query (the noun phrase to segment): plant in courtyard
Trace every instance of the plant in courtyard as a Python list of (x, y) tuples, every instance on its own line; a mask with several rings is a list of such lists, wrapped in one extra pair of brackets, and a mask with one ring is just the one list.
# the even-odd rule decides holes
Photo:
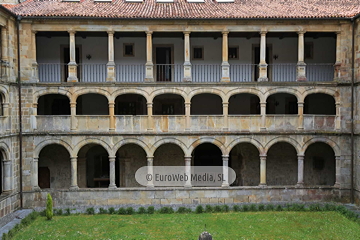
[(118, 214), (121, 215), (126, 215), (126, 209), (122, 207), (118, 209)]
[(222, 212), (222, 210), (221, 206), (217, 205), (214, 207), (214, 212)]
[(213, 211), (213, 207), (210, 205), (206, 205), (205, 208), (205, 212), (208, 213), (214, 212)]
[(257, 205), (255, 204), (251, 204), (249, 208), (250, 211), (254, 212), (258, 210), (257, 207)]
[(147, 209), (147, 213), (150, 214), (154, 214), (155, 210), (156, 209), (152, 206), (149, 206)]
[(229, 212), (230, 209), (228, 205), (223, 205), (222, 207), (222, 211), (225, 212)]
[(53, 201), (51, 196), (48, 192), (47, 196), (46, 211), (46, 218), (49, 220), (51, 220), (53, 216)]
[(203, 209), (202, 205), (198, 205), (195, 210), (196, 213), (199, 214), (204, 212), (204, 207)]
[(86, 213), (90, 215), (94, 215), (95, 213), (95, 209), (92, 207), (86, 209)]
[(108, 213), (111, 214), (115, 214), (115, 212), (116, 212), (114, 207), (110, 207), (108, 210)]
[(233, 211), (235, 212), (239, 212), (241, 210), (240, 206), (236, 205), (233, 206)]
[(71, 213), (71, 212), (70, 208), (66, 208), (65, 211), (65, 215), (69, 216)]
[(109, 212), (107, 210), (103, 208), (99, 208), (99, 214), (106, 214)]
[(309, 210), (312, 211), (321, 211), (322, 209), (320, 205), (321, 204), (312, 204), (309, 206)]
[(127, 209), (126, 207), (126, 213), (127, 215), (131, 215), (134, 214), (135, 211), (134, 210), (132, 207), (128, 207)]
[(281, 205), (277, 205), (275, 209), (275, 211), (283, 211), (283, 207)]
[(244, 212), (250, 211), (249, 210), (249, 206), (248, 205), (244, 205), (241, 210)]
[(266, 211), (274, 211), (275, 208), (273, 204), (267, 204), (265, 208)]
[(137, 212), (139, 214), (146, 214), (146, 209), (144, 207), (140, 207)]
[(263, 204), (259, 204), (258, 206), (258, 210), (261, 211), (265, 211), (265, 205)]
[(186, 213), (187, 211), (188, 210), (184, 207), (180, 207), (177, 209), (177, 213)]
[(163, 213), (167, 214), (174, 213), (174, 210), (170, 207), (163, 207), (159, 209), (159, 213)]

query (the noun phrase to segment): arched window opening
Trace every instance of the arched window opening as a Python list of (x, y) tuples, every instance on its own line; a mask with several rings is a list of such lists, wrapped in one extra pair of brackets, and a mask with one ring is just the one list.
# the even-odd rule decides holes
[(229, 115), (245, 115), (256, 114), (260, 114), (260, 101), (259, 97), (253, 94), (244, 93), (242, 94), (237, 94), (230, 97), (229, 102)]
[(0, 151), (0, 194), (3, 193), (3, 183), (4, 183), (3, 179), (5, 176), (5, 174), (3, 172), (3, 168), (4, 170), (3, 165), (4, 157), (2, 151)]
[(220, 96), (213, 94), (203, 93), (205, 94), (199, 94), (194, 96), (191, 100), (191, 115), (222, 115), (223, 113), (222, 100)]
[(182, 150), (178, 145), (171, 143), (167, 143), (162, 145), (157, 148), (154, 154), (154, 166), (183, 166), (185, 165), (184, 158), (184, 154)]
[(266, 111), (267, 114), (298, 114), (298, 108), (297, 99), (294, 95), (286, 93), (278, 93), (272, 95), (267, 98)]
[(185, 113), (185, 109), (184, 100), (182, 96), (175, 94), (163, 94), (155, 97), (153, 101), (153, 114), (156, 115), (184, 115)]
[(118, 96), (115, 100), (115, 115), (146, 115), (147, 113), (147, 109), (146, 100), (144, 96), (137, 94), (125, 94)]
[(196, 166), (223, 166), (222, 155), (222, 153), (220, 149), (215, 145), (211, 143), (203, 143), (196, 147), (193, 152), (193, 165)]
[(335, 99), (330, 95), (321, 93), (317, 93), (315, 94), (311, 94), (306, 97), (304, 101), (304, 114), (308, 114), (329, 115), (336, 115), (336, 110)]
[(4, 112), (3, 107), (4, 99), (1, 93), (0, 95), (0, 116), (4, 116)]
[(68, 97), (60, 94), (49, 94), (41, 96), (38, 100), (37, 113), (39, 115), (70, 115), (70, 101)]
[(103, 95), (90, 93), (91, 94), (86, 94), (82, 95), (77, 98), (76, 110), (76, 114), (79, 115), (109, 115), (109, 110), (108, 99), (104, 96)]

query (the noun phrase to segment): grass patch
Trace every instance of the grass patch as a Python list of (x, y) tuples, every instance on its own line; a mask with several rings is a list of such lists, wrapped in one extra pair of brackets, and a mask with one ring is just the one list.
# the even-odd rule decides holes
[(328, 211), (314, 212), (275, 211), (273, 212), (241, 212), (189, 214), (146, 214), (124, 215), (81, 215), (59, 216), (54, 217), (52, 221), (46, 221), (46, 217), (38, 217), (30, 226), (26, 227), (16, 234), (13, 239), (109, 239), (196, 239), (203, 230), (206, 223), (206, 230), (211, 233), (215, 239), (257, 239), (345, 239), (357, 239), (360, 235), (360, 225), (337, 212), (326, 212)]

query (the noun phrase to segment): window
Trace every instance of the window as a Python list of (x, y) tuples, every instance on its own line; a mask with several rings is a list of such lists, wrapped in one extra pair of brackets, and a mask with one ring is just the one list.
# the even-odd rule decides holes
[(193, 60), (202, 60), (204, 59), (203, 48), (204, 47), (193, 47), (193, 52), (192, 56)]
[(3, 113), (3, 98), (1, 94), (0, 95), (0, 116), (1, 116), (5, 115)]
[(313, 57), (313, 42), (305, 42), (304, 49), (304, 58), (307, 59), (313, 59), (314, 55)]
[(134, 55), (134, 44), (132, 43), (124, 43), (123, 48), (124, 53), (124, 57), (133, 57)]
[(238, 47), (229, 47), (228, 52), (228, 58), (229, 60), (234, 59), (238, 59)]

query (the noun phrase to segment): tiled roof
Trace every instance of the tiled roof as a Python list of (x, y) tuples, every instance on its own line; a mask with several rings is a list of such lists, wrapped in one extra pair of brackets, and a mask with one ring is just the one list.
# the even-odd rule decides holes
[(62, 2), (62, 0), (28, 0), (9, 9), (16, 14), (31, 17), (88, 17), (111, 18), (143, 18), (166, 19), (214, 19), (271, 18), (349, 18), (354, 16), (360, 12), (360, 0), (236, 0), (232, 3), (218, 3), (214, 0), (207, 0), (203, 3), (189, 3), (185, 0), (176, 0), (172, 3), (156, 3), (156, 0), (145, 0), (141, 3), (126, 2), (125, 0), (113, 0), (113, 2), (95, 2), (92, 0), (82, 0), (79, 2)]

